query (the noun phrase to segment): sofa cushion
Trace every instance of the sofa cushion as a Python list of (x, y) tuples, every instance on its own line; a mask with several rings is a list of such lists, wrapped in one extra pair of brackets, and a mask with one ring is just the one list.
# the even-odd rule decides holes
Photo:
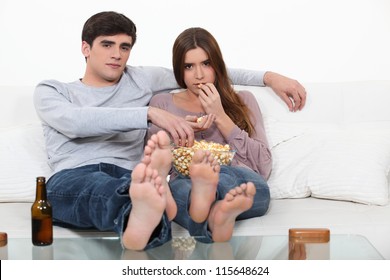
[(35, 111), (33, 104), (33, 94), (35, 87), (31, 86), (17, 86), (19, 85), (8, 86), (0, 85), (0, 95), (4, 99), (3, 104), (0, 111), (0, 128), (5, 127), (11, 127), (17, 125), (23, 125), (34, 122), (39, 122), (39, 119)]
[[(306, 108), (302, 111), (294, 113), (289, 112), (285, 104), (267, 87), (236, 87), (252, 91), (256, 98), (263, 113), (267, 135), (273, 156), (273, 169), (269, 181), (271, 197), (275, 199), (284, 198), (297, 198), (310, 196), (382, 205), (388, 202), (389, 147), (390, 139), (387, 131), (390, 127), (390, 111), (387, 107), (390, 102), (390, 81), (376, 82), (323, 83), (304, 84), (308, 93)], [(33, 201), (35, 192), (35, 178), (40, 175), (50, 177), (50, 169), (47, 164), (42, 130), (33, 108), (32, 99), (33, 88), (0, 87), (0, 92), (6, 93), (8, 106), (1, 112), (0, 135), (0, 169), (0, 202)]]
[(388, 203), (389, 199), (390, 139), (390, 111), (387, 107), (390, 102), (390, 81), (382, 82), (362, 82), (311, 84), (305, 85), (308, 94), (306, 107), (302, 111), (294, 113), (288, 112), (285, 105), (267, 88), (255, 88), (251, 89), (257, 98), (264, 117), (265, 126), (273, 157), (273, 170), (268, 181), (272, 198), (278, 199), (289, 198), (300, 198), (310, 196), (372, 204), (383, 205)]
[(29, 124), (9, 127), (0, 129), (0, 156), (1, 154), (0, 167), (1, 171), (0, 176), (0, 202), (32, 202), (35, 197), (36, 176), (49, 176), (51, 172), (46, 160), (47, 158), (45, 150), (43, 132), (40, 123)]

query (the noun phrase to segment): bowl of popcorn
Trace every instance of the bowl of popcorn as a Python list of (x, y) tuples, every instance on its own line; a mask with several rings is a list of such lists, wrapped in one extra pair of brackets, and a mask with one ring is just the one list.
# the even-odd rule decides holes
[(235, 151), (231, 150), (228, 144), (225, 145), (214, 142), (202, 140), (197, 142), (195, 139), (193, 147), (183, 147), (179, 146), (173, 147), (172, 153), (173, 155), (173, 165), (176, 171), (177, 171), (183, 175), (189, 176), (189, 165), (191, 164), (192, 158), (196, 151), (199, 150), (210, 151), (211, 153), (216, 159), (220, 165), (230, 165), (231, 162), (235, 154)]

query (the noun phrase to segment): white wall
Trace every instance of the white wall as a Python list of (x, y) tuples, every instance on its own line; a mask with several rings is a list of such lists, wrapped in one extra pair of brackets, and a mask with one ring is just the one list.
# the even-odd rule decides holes
[(84, 71), (84, 59), (80, 50), (82, 25), (92, 14), (105, 10), (114, 10), (125, 14), (136, 23), (138, 30), (138, 39), (130, 59), (131, 65), (152, 65), (171, 66), (171, 47), (176, 36), (186, 28), (193, 26), (201, 26), (212, 32), (219, 42), (227, 64), (231, 67), (254, 69), (273, 70), (305, 82), (364, 80), (390, 80), (390, 0), (326, 0), (322, 1), (306, 0), (214, 0), (69, 0), (60, 2), (51, 0), (0, 0), (0, 85), (34, 85), (42, 79), (52, 78), (64, 81), (72, 81), (82, 76)]

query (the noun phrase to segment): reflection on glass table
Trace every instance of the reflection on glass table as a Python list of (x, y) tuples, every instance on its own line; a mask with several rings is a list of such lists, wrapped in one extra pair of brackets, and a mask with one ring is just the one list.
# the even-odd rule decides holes
[[(33, 246), (30, 239), (24, 238), (8, 238), (7, 259), (20, 259), (27, 260), (31, 259), (84, 260), (88, 259), (97, 260), (124, 260), (128, 259), (173, 260), (177, 259), (198, 260), (210, 259), (215, 260), (253, 260), (257, 259), (264, 260), (289, 260), (289, 240), (287, 235), (284, 236), (234, 236), (229, 242), (205, 244), (197, 241), (191, 237), (175, 238), (171, 241), (159, 247), (143, 251), (135, 251), (122, 249), (119, 239), (115, 237), (73, 238), (61, 238), (55, 239), (52, 245), (39, 247)], [(384, 259), (365, 237), (358, 235), (331, 235), (329, 243), (324, 247), (309, 246), (305, 247), (306, 259), (330, 259), (341, 260), (345, 259), (349, 260), (360, 259)]]

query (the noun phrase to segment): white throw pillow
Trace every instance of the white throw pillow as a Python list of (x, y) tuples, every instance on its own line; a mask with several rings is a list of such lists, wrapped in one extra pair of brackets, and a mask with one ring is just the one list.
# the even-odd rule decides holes
[(268, 182), (271, 198), (275, 199), (292, 198), (301, 198), (310, 196), (310, 191), (305, 181), (305, 171), (310, 155), (313, 151), (310, 149), (305, 148), (308, 147), (314, 148), (313, 144), (307, 145), (311, 141), (310, 137), (306, 137), (306, 135), (303, 135), (294, 137), (282, 142), (272, 148), (271, 151), (273, 159), (273, 165), (270, 177), (269, 177)]
[(311, 193), (307, 183), (307, 168), (313, 154), (323, 145), (322, 140), (314, 131), (326, 131), (335, 129), (336, 125), (331, 123), (326, 123), (322, 124), (306, 122), (295, 122), (279, 121), (270, 117), (264, 117), (265, 128), (273, 159), (273, 166), (271, 174), (268, 180), (268, 184), (270, 188), (270, 194), (272, 199), (295, 198), (302, 198), (310, 196)]
[[(273, 169), (268, 182), (270, 189), (271, 197), (275, 199), (292, 198), (300, 198), (310, 196), (329, 199), (350, 201), (367, 204), (382, 205), (388, 204), (389, 200), (390, 143), (390, 129), (384, 127), (380, 129), (374, 128), (370, 129), (366, 127), (338, 128), (329, 126), (310, 130), (295, 137), (281, 141), (282, 137), (275, 137), (279, 142), (271, 148), (273, 156)], [(278, 131), (277, 135), (289, 135)], [(278, 127), (274, 126), (274, 130)]]
[(323, 146), (312, 156), (308, 166), (307, 175), (307, 183), (313, 197), (351, 201), (367, 204), (386, 205), (389, 201), (389, 188), (388, 175), (390, 168), (390, 129), (375, 130), (354, 128), (356, 129), (341, 129), (326, 135), (322, 135), (323, 139), (326, 139)]
[(0, 154), (1, 158), (0, 163), (0, 202), (32, 202), (35, 198), (36, 176), (42, 176), (49, 177), (51, 171), (47, 163), (47, 159), (44, 142), (43, 131), (39, 122), (34, 124), (24, 125), (0, 129)]

